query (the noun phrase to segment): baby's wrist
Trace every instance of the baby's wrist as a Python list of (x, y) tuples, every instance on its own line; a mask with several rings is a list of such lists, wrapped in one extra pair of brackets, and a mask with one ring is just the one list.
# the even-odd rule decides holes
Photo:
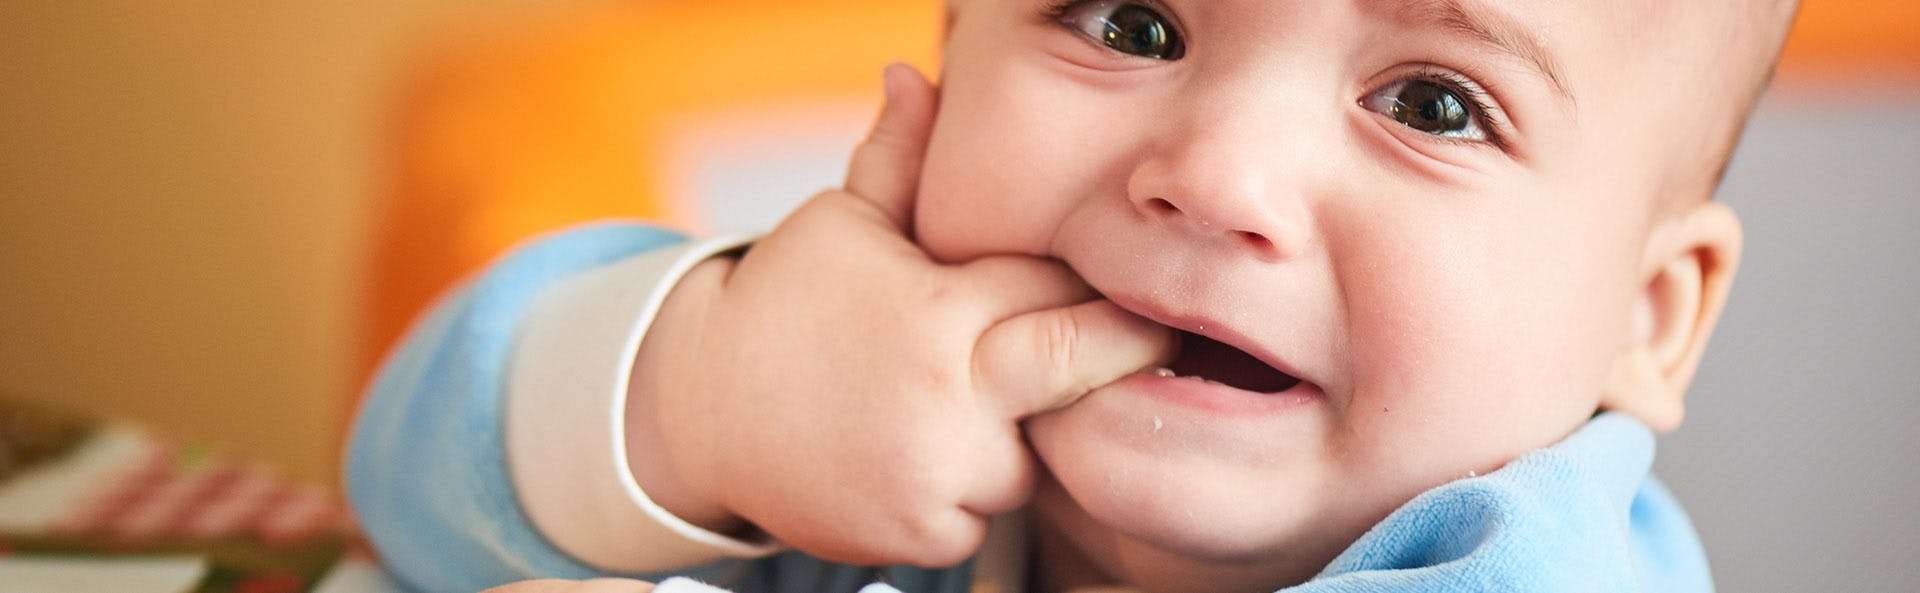
[(711, 307), (720, 293), (721, 283), (737, 260), (726, 256), (708, 259), (688, 271), (673, 288), (644, 337), (634, 364), (626, 413), (629, 468), (638, 484), (656, 504), (688, 523), (717, 533), (736, 534), (748, 530), (745, 521), (727, 509), (718, 495), (719, 478), (713, 474), (718, 465), (702, 456), (714, 449), (705, 443), (712, 435), (711, 419), (697, 414), (698, 405), (687, 405), (683, 398), (703, 392), (701, 374), (706, 368), (693, 346), (715, 338), (700, 331)]

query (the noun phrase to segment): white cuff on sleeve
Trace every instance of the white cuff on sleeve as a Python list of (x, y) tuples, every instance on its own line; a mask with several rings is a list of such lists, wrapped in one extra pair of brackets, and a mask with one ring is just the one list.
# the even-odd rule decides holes
[[(683, 577), (674, 577), (662, 581), (655, 586), (652, 593), (733, 593), (727, 590)], [(898, 589), (884, 583), (875, 582), (865, 586), (857, 593), (900, 593)]]
[(513, 347), (503, 418), (509, 467), (522, 505), (535, 527), (561, 550), (599, 569), (624, 572), (654, 572), (688, 567), (725, 557), (761, 557), (781, 550), (776, 543), (743, 541), (702, 529), (675, 516), (651, 500), (634, 479), (628, 465), (625, 414), (630, 373), (641, 341), (668, 294), (688, 271), (707, 258), (747, 245), (754, 237), (736, 234), (652, 251), (568, 278), (545, 291), (534, 304)]
[(655, 586), (652, 593), (732, 593), (730, 591), (691, 579), (683, 577), (674, 577), (662, 581)]

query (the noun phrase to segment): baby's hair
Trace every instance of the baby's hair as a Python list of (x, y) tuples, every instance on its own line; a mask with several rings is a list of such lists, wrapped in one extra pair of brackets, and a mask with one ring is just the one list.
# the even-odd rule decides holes
[(1712, 61), (1722, 66), (1747, 64), (1746, 69), (1733, 71), (1739, 116), (1720, 133), (1716, 153), (1717, 159), (1710, 188), (1717, 188), (1724, 180), (1729, 164), (1750, 116), (1774, 78), (1785, 42), (1798, 8), (1798, 0), (1745, 0), (1731, 3), (1717, 3), (1730, 13), (1723, 21), (1729, 28), (1725, 35), (1709, 38), (1709, 42), (1724, 41), (1724, 60), (1718, 59)]

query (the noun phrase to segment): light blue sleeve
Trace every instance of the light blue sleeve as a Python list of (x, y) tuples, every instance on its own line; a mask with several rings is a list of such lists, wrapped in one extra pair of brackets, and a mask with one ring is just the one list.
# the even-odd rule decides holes
[[(438, 304), (388, 359), (371, 387), (347, 444), (346, 479), (349, 499), (363, 530), (391, 575), (406, 588), (427, 593), (469, 593), (516, 581), (535, 578), (589, 578), (608, 575), (569, 556), (542, 537), (522, 511), (508, 474), (501, 417), (513, 336), (540, 290), (575, 274), (684, 241), (677, 233), (639, 224), (597, 224), (546, 237), (517, 249), (468, 285)], [(969, 583), (967, 567), (938, 571), (903, 568), (869, 568), (831, 564), (792, 552), (760, 560), (726, 560), (669, 574), (624, 575), (656, 581), (672, 576), (687, 576), (744, 593), (808, 593), (855, 590), (873, 581), (895, 583), (910, 591), (961, 592)]]

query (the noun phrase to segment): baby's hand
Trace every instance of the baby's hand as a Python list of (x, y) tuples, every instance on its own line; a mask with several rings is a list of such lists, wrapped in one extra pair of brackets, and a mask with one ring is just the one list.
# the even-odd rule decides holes
[(1018, 427), (1023, 418), (1068, 404), (1097, 387), (1169, 358), (1175, 343), (1169, 331), (1106, 302), (1057, 261), (1000, 255), (954, 266), (935, 262), (907, 237), (920, 168), (936, 108), (936, 91), (912, 68), (896, 65), (887, 70), (888, 101), (871, 135), (855, 154), (845, 189), (818, 194), (736, 262), (720, 258), (701, 265), (675, 289), (643, 345), (637, 370), (630, 435), (655, 434), (633, 446), (636, 475), (655, 500), (682, 517), (711, 528), (743, 528), (742, 519), (796, 548), (824, 559), (857, 564), (952, 565), (979, 548), (989, 517), (1025, 505), (1035, 481), (1036, 465)]
[(481, 593), (649, 593), (657, 590), (653, 584), (642, 581), (622, 579), (605, 578), (580, 581), (549, 579), (523, 581), (489, 589)]

